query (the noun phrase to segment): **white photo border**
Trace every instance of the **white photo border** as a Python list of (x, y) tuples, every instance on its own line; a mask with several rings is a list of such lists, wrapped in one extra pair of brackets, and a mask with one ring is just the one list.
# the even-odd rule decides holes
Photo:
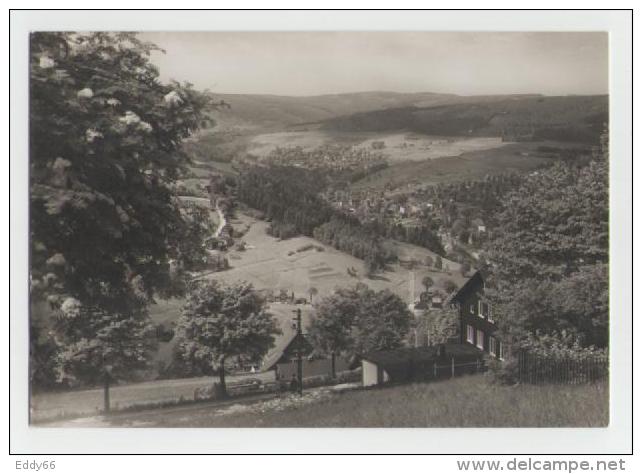
[[(499, 454), (505, 453), (626, 454), (632, 452), (632, 301), (633, 297), (632, 276), (632, 11), (545, 11), (541, 10), (445, 11), (339, 11), (256, 11), (88, 11), (13, 11), (10, 15), (10, 139), (10, 333), (6, 335), (10, 354), (10, 452), (28, 454), (133, 453), (354, 453)], [(610, 424), (608, 428), (518, 428), (307, 429), (112, 429), (36, 428), (28, 426), (28, 118), (28, 33), (41, 30), (230, 31), (608, 31), (610, 40), (610, 206), (611, 266), (610, 285), (611, 333)]]

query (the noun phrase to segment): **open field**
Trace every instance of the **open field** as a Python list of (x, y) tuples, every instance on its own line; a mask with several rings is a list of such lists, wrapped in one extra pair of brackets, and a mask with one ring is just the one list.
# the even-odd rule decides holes
[[(247, 251), (231, 251), (228, 255), (231, 268), (223, 272), (211, 273), (205, 277), (224, 283), (230, 283), (243, 280), (252, 283), (257, 289), (278, 292), (283, 289), (299, 298), (308, 298), (310, 288), (315, 287), (318, 291), (317, 299), (329, 294), (337, 288), (355, 285), (359, 282), (364, 283), (376, 290), (389, 289), (408, 301), (409, 291), (410, 272), (398, 263), (389, 266), (387, 270), (370, 279), (365, 276), (363, 261), (325, 245), (309, 237), (297, 237), (285, 240), (276, 239), (266, 233), (267, 222), (252, 219), (245, 216), (243, 221), (251, 224), (243, 239), (247, 244)], [(415, 270), (415, 295), (421, 291), (421, 279), (428, 274), (438, 285), (445, 280), (450, 279), (460, 286), (465, 280), (459, 272), (459, 264), (443, 259), (444, 265), (448, 265), (450, 272), (439, 271), (420, 265)], [(423, 263), (426, 256), (436, 257), (434, 253), (426, 249), (405, 243), (395, 242), (400, 260), (415, 259)], [(357, 270), (357, 277), (351, 277), (346, 270), (352, 267)]]
[(307, 390), (301, 398), (292, 396), (251, 403), (240, 402), (220, 407), (195, 407), (177, 412), (159, 410), (148, 414), (142, 412), (111, 420), (93, 420), (93, 425), (106, 426), (186, 427), (602, 427), (608, 425), (608, 384), (566, 386), (562, 385), (528, 386), (508, 386), (492, 384), (487, 376), (475, 375), (439, 382), (421, 383), (364, 390), (334, 391), (326, 388)]

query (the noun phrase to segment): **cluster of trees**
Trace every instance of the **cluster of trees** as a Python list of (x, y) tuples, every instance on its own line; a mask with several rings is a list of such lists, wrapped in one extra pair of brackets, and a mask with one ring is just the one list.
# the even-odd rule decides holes
[(482, 220), (486, 223), (494, 223), (494, 215), (501, 209), (503, 197), (508, 193), (513, 191), (521, 185), (524, 176), (516, 173), (502, 173), (504, 174), (486, 176), (483, 180), (469, 180), (456, 183), (447, 183), (435, 185), (425, 192), (426, 199), (433, 203), (434, 207), (440, 210), (440, 216), (442, 221), (450, 230), (451, 235), (463, 241), (467, 241), (469, 234), (472, 230), (472, 221), (477, 218)]
[(336, 216), (326, 223), (316, 228), (313, 233), (314, 238), (335, 248), (365, 261), (368, 274), (384, 268), (386, 264), (396, 259), (396, 251), (381, 238), (378, 234), (368, 227), (363, 226), (354, 219), (344, 216)]
[(373, 351), (398, 348), (402, 346), (411, 327), (412, 315), (403, 300), (389, 290), (375, 291), (362, 284), (358, 284), (354, 287), (337, 290), (317, 303), (316, 313), (311, 321), (308, 331), (309, 337), (318, 353), (331, 357), (333, 361), (339, 355), (348, 358)]
[(288, 233), (312, 235), (314, 228), (329, 220), (334, 212), (317, 194), (323, 189), (325, 181), (323, 177), (317, 173), (294, 167), (272, 166), (270, 167), (251, 167), (244, 170), (238, 178), (237, 193), (238, 199), (250, 206), (263, 212), (266, 218), (273, 223), (273, 228), (277, 234), (282, 227)]
[(502, 210), (498, 215), (495, 236), (487, 245), (488, 272), (487, 290), (494, 303), (494, 313), (512, 346), (533, 348), (538, 339), (551, 348), (550, 340), (556, 340), (558, 346), (605, 349), (608, 345), (608, 146), (604, 135), (602, 145), (588, 165), (579, 167), (568, 163), (558, 163), (546, 170), (528, 177), (520, 188), (506, 196)]
[(325, 243), (354, 256), (365, 260), (369, 270), (374, 271), (384, 268), (385, 264), (396, 258), (394, 251), (386, 245), (374, 226), (362, 225), (357, 219), (351, 218), (334, 209), (318, 195), (324, 187), (324, 180), (316, 173), (298, 167), (253, 167), (244, 171), (239, 178), (237, 189), (238, 198), (250, 206), (263, 212), (267, 220), (271, 221), (268, 232), (276, 237), (287, 238), (302, 234), (312, 236)]
[(445, 256), (446, 252), (440, 238), (437, 234), (438, 224), (429, 217), (422, 219), (420, 224), (416, 225), (403, 225), (390, 220), (378, 219), (368, 223), (368, 227), (372, 229), (379, 235), (388, 238), (420, 246), (426, 248), (439, 255)]
[[(210, 101), (187, 84), (161, 84), (156, 67), (148, 59), (155, 47), (130, 33), (63, 33), (45, 32), (31, 34), (30, 70), (30, 198), (31, 325), (34, 336), (31, 341), (32, 386), (60, 381), (91, 383), (129, 377), (146, 366), (155, 343), (155, 333), (146, 309), (156, 296), (177, 296), (185, 290), (180, 272), (200, 260), (201, 229), (182, 209), (171, 188), (189, 161), (179, 146), (192, 132), (207, 123), (205, 113)], [(50, 354), (47, 368), (38, 367), (44, 353)]]

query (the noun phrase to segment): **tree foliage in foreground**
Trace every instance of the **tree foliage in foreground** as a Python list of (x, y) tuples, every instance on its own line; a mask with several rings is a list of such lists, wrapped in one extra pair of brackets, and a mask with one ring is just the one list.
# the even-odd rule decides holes
[(208, 99), (185, 84), (160, 82), (157, 69), (148, 59), (155, 46), (141, 41), (132, 33), (46, 33), (31, 34), (30, 67), (30, 192), (31, 302), (47, 300), (52, 314), (58, 315), (54, 324), (60, 364), (66, 376), (85, 382), (94, 382), (95, 375), (107, 369), (124, 377), (145, 363), (151, 339), (146, 308), (155, 295), (170, 296), (182, 292), (169, 268), (172, 260), (189, 264), (193, 254), (193, 228), (180, 210), (170, 188), (188, 161), (180, 147), (182, 141), (203, 124)]

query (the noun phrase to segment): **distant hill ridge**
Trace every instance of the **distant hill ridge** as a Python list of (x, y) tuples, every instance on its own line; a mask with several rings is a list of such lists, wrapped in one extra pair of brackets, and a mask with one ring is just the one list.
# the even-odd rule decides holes
[(450, 103), (458, 97), (448, 94), (426, 93), (402, 93), (379, 91), (352, 93), (328, 94), (313, 96), (288, 96), (253, 94), (212, 94), (216, 101), (223, 100), (231, 105), (231, 109), (215, 113), (215, 117), (221, 124), (254, 127), (280, 128), (305, 123), (314, 123), (331, 118), (355, 113), (415, 105), (437, 105)]
[(457, 136), (503, 136), (507, 141), (524, 140), (553, 140), (590, 143), (597, 143), (606, 123), (608, 123), (608, 96), (520, 96), (516, 97), (486, 98), (482, 100), (475, 98), (470, 102), (443, 104), (425, 107), (412, 106), (358, 113), (327, 119), (320, 126), (325, 129), (358, 132), (379, 132), (397, 130), (403, 130), (430, 135)]
[(405, 130), (434, 135), (504, 136), (508, 139), (551, 139), (567, 141), (594, 142), (608, 120), (608, 96), (545, 96), (538, 94), (463, 96), (427, 92), (405, 93), (382, 91), (329, 94), (313, 96), (289, 96), (249, 94), (214, 94), (215, 99), (231, 104), (231, 108), (216, 112), (214, 117), (220, 126), (275, 130), (283, 130), (291, 127), (312, 126), (331, 130), (354, 131), (379, 131)]

